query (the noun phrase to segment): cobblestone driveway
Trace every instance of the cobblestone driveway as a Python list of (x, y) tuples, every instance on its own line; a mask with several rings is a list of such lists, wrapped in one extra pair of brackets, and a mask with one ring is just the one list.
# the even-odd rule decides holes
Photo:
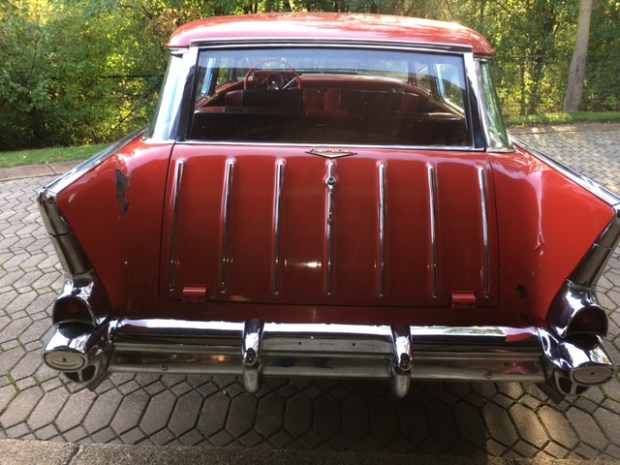
[[(586, 396), (554, 405), (535, 386), (415, 382), (409, 397), (397, 401), (389, 392), (388, 383), (266, 379), (258, 394), (247, 394), (235, 377), (128, 375), (114, 374), (100, 386), (95, 394), (66, 383), (41, 362), (41, 349), (50, 328), (49, 312), (62, 278), (33, 201), (35, 191), (52, 177), (40, 177), (0, 182), (0, 438), (23, 438), (78, 442), (109, 442), (139, 444), (180, 444), (213, 447), (250, 447), (355, 450), (379, 450), (419, 454), (504, 456), (509, 457), (620, 458), (620, 383), (617, 378), (602, 388), (593, 388)], [(527, 134), (520, 136), (620, 193), (620, 126), (594, 127), (588, 131)], [(616, 251), (600, 284), (599, 300), (612, 311), (608, 349), (615, 360), (620, 363), (620, 257)]]

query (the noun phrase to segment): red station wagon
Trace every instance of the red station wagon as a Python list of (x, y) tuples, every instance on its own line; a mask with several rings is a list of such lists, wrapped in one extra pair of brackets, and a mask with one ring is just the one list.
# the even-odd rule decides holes
[(169, 39), (170, 62), (157, 111), (150, 127), (123, 140), (46, 186), (38, 197), (44, 219), (66, 274), (66, 283), (53, 308), (54, 331), (43, 356), (48, 365), (92, 389), (110, 372), (239, 374), (247, 391), (256, 392), (263, 376), (389, 379), (395, 395), (406, 396), (412, 379), (538, 383), (555, 400), (607, 381), (616, 372), (602, 342), (607, 330), (607, 315), (594, 298), (595, 283), (620, 237), (620, 197), (506, 135), (489, 70), (493, 49), (480, 34), (455, 24), (379, 15), (276, 14), (212, 18), (183, 26)]

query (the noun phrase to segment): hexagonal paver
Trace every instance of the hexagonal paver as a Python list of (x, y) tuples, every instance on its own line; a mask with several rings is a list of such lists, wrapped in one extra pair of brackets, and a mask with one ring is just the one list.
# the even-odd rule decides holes
[[(141, 374), (113, 374), (92, 393), (71, 384), (41, 363), (41, 350), (50, 326), (49, 313), (57, 291), (62, 287), (63, 277), (33, 200), (36, 190), (52, 177), (0, 181), (0, 200), (4, 202), (0, 217), (0, 438), (22, 438), (79, 442), (110, 442), (136, 444), (199, 445), (213, 447), (259, 447), (362, 451), (391, 451), (417, 455), (423, 454), (550, 458), (565, 459), (620, 459), (620, 376), (580, 398), (566, 400), (554, 406), (535, 385), (412, 382), (412, 392), (404, 399), (395, 399), (386, 382), (355, 380), (350, 381), (265, 379), (257, 394), (248, 394), (234, 376), (192, 376)], [(530, 131), (521, 136), (563, 162), (604, 183), (610, 189), (620, 193), (620, 160), (616, 155), (620, 140), (620, 124), (610, 130), (600, 125), (589, 131)], [(599, 299), (610, 311), (610, 332), (607, 343), (611, 356), (620, 361), (620, 252), (615, 250), (599, 285)]]

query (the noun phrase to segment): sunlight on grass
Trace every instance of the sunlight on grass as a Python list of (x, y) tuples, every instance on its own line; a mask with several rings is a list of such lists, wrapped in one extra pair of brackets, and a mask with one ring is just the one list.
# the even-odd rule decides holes
[[(25, 150), (6, 152), (0, 152), (0, 168), (4, 168), (28, 165), (83, 160), (89, 158), (105, 148), (108, 144), (93, 145), (72, 147), (57, 147), (41, 149)], [(513, 127), (523, 127), (537, 125), (552, 125), (578, 123), (613, 122), (620, 122), (620, 112), (588, 112), (566, 113), (559, 112), (506, 118), (507, 125)]]
[(508, 117), (506, 120), (507, 125), (521, 127), (534, 125), (557, 124), (561, 124), (607, 122), (620, 122), (620, 112), (585, 112), (567, 113), (559, 112), (557, 113), (547, 113), (535, 115)]
[(6, 152), (0, 152), (0, 168), (37, 164), (41, 164), (80, 160), (87, 159), (105, 148), (109, 144), (100, 144), (98, 145), (93, 145), (73, 147), (57, 147), (41, 149), (25, 150)]

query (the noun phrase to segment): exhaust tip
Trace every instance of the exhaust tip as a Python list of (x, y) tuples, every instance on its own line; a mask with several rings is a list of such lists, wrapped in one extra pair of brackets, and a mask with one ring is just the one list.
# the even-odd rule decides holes
[(56, 349), (52, 351), (45, 353), (44, 360), (47, 365), (56, 370), (64, 372), (73, 372), (78, 371), (86, 366), (86, 359), (81, 354), (65, 349)]
[(572, 372), (572, 377), (575, 382), (579, 384), (588, 386), (601, 384), (609, 380), (614, 375), (614, 371), (611, 367), (605, 366), (593, 366), (589, 367), (584, 367), (576, 369)]
[(56, 326), (44, 350), (43, 360), (49, 367), (66, 375), (70, 380), (85, 384), (89, 389), (97, 384), (103, 378), (107, 371), (107, 365), (109, 361), (110, 343), (106, 336), (108, 329), (107, 324), (96, 329), (82, 323), (63, 323)]

